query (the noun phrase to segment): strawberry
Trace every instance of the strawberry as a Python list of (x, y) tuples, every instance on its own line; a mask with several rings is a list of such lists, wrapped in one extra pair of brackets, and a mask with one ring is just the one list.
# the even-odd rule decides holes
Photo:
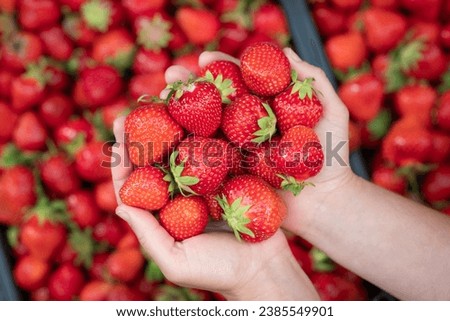
[(104, 281), (96, 280), (92, 280), (85, 284), (80, 293), (79, 298), (82, 301), (106, 301), (109, 294), (114, 286), (113, 284), (108, 283)]
[(402, 15), (386, 10), (378, 8), (370, 8), (363, 13), (363, 21), (368, 48), (377, 53), (385, 53), (396, 46), (404, 36), (407, 28), (407, 24), (405, 19)]
[(299, 264), (302, 269), (307, 275), (311, 275), (312, 273), (313, 263), (310, 256), (308, 252), (304, 250), (301, 246), (292, 241), (288, 241), (288, 244), (293, 255), (296, 260)]
[(439, 16), (443, 1), (445, 4), (445, 1), (439, 0), (424, 0), (420, 1), (414, 0), (400, 0), (400, 5), (404, 8), (423, 20), (430, 21), (436, 21)]
[(367, 56), (367, 50), (362, 35), (357, 32), (349, 32), (347, 33), (341, 34), (331, 37), (326, 41), (325, 46), (326, 53), (333, 67), (339, 70), (345, 71), (351, 68), (359, 68)]
[(69, 195), (66, 199), (66, 203), (69, 215), (74, 222), (81, 228), (92, 227), (101, 221), (101, 213), (98, 207), (92, 194), (85, 190), (79, 190)]
[(345, 28), (345, 14), (326, 5), (316, 4), (313, 9), (313, 17), (321, 35), (328, 37), (342, 32)]
[(46, 97), (39, 106), (39, 115), (45, 125), (51, 128), (55, 128), (66, 122), (69, 118), (74, 112), (74, 105), (72, 100), (66, 95), (61, 93), (56, 92), (48, 95)]
[(154, 167), (150, 166), (146, 167), (137, 168), (128, 178), (120, 190), (120, 197), (123, 203), (127, 204), (127, 205), (141, 208), (152, 211), (161, 209), (168, 201), (169, 197), (169, 184), (163, 179), (164, 175), (162, 171)]
[(187, 83), (177, 82), (169, 85), (171, 92), (168, 102), (168, 110), (174, 120), (189, 132), (199, 136), (208, 137), (212, 136), (220, 126), (222, 113), (222, 99), (221, 94), (213, 83), (202, 81), (188, 81)]
[(253, 26), (255, 31), (265, 34), (269, 37), (278, 41), (281, 45), (286, 45), (289, 38), (288, 26), (286, 18), (284, 13), (280, 6), (271, 3), (261, 5), (253, 14)]
[(443, 74), (447, 69), (448, 61), (445, 55), (441, 49), (436, 44), (428, 43), (419, 54), (419, 58), (416, 63), (411, 69), (408, 74), (416, 78), (421, 78), (429, 80), (438, 80)]
[(321, 144), (315, 132), (310, 128), (299, 125), (288, 130), (282, 137), (279, 144), (279, 149), (275, 156), (277, 167), (282, 173), (291, 176), (300, 181), (303, 181), (308, 178), (317, 175), (322, 168), (324, 160), (324, 156)]
[(98, 32), (93, 29), (90, 29), (85, 21), (78, 15), (66, 15), (63, 21), (62, 26), (64, 31), (66, 35), (80, 47), (87, 47), (91, 46), (98, 35)]
[(402, 116), (415, 115), (424, 115), (422, 116), (430, 115), (432, 109), (437, 99), (437, 92), (430, 86), (426, 84), (418, 84), (416, 85), (409, 85), (404, 87), (395, 93), (394, 99), (396, 108), (398, 113)]
[(32, 108), (39, 104), (45, 97), (45, 81), (41, 76), (33, 74), (35, 71), (29, 73), (25, 73), (14, 79), (11, 84), (11, 93), (12, 107), (15, 111), (19, 112), (23, 112)]
[[(164, 104), (155, 102), (140, 107), (131, 112), (127, 117), (125, 123), (125, 137), (128, 149), (130, 159), (133, 164), (141, 166), (150, 165), (156, 162), (161, 162), (166, 155), (183, 137), (184, 134), (182, 128), (170, 117)], [(164, 128), (164, 130), (159, 129)]]
[(66, 301), (71, 300), (78, 296), (85, 283), (84, 277), (82, 271), (78, 268), (69, 263), (65, 263), (59, 267), (53, 273), (50, 277), (48, 283), (48, 287), (50, 296), (53, 300), (57, 300)]
[(3, 124), (0, 128), (0, 143), (3, 143), (9, 141), (12, 137), (16, 124), (18, 116), (11, 110), (10, 106), (0, 101), (0, 119), (2, 119), (3, 123)]
[(229, 22), (222, 24), (221, 32), (221, 36), (219, 40), (218, 49), (220, 51), (228, 54), (234, 56), (238, 56), (237, 54), (241, 46), (243, 41), (247, 39), (249, 35), (249, 31), (245, 27), (238, 23)]
[(383, 158), (389, 162), (399, 166), (424, 163), (428, 160), (432, 147), (432, 137), (429, 131), (417, 122), (415, 117), (413, 118), (405, 118), (398, 121), (393, 125), (383, 141), (382, 150)]
[(21, 0), (19, 7), (19, 22), (23, 28), (29, 30), (33, 31), (40, 30), (50, 27), (55, 26), (58, 22), (60, 18), (61, 14), (60, 9), (57, 4), (55, 0)]
[(241, 70), (244, 81), (249, 89), (258, 95), (265, 96), (271, 96), (276, 95), (283, 91), (290, 83), (290, 65), (287, 58), (279, 47), (270, 43), (261, 42), (248, 46), (244, 51), (241, 57)]
[(4, 170), (0, 178), (0, 222), (8, 224), (18, 224), (21, 220), (25, 212), (25, 210), (34, 205), (36, 201), (35, 180), (31, 170), (22, 166), (15, 166)]
[(10, 69), (14, 71), (22, 71), (31, 63), (36, 63), (43, 54), (43, 49), (42, 44), (38, 36), (28, 32), (17, 32), (3, 45), (1, 58), (2, 66)]
[(172, 24), (167, 17), (164, 17), (160, 12), (156, 12), (151, 18), (144, 16), (140, 17), (135, 20), (135, 27), (137, 36), (137, 40), (138, 44), (142, 45), (145, 49), (157, 52), (164, 48), (167, 48), (172, 37), (170, 31)]
[(122, 282), (128, 282), (136, 278), (138, 274), (144, 266), (144, 258), (139, 249), (122, 249), (114, 252), (109, 256), (105, 264), (106, 270), (112, 278)]
[(450, 23), (445, 24), (447, 25), (442, 26), (442, 27), (439, 34), (439, 41), (442, 47), (447, 48), (445, 49), (450, 49)]
[(17, 1), (15, 0), (1, 0), (0, 3), (0, 10), (6, 13), (13, 13), (14, 9), (15, 10), (17, 3)]
[(75, 155), (75, 168), (79, 176), (83, 179), (90, 182), (99, 182), (107, 179), (111, 177), (110, 167), (111, 157), (110, 144), (103, 142), (91, 142), (82, 147)]
[(432, 171), (427, 174), (423, 183), (422, 189), (422, 193), (424, 197), (427, 201), (431, 203), (436, 202), (446, 201), (450, 199), (450, 166), (446, 165), (441, 165), (436, 169)]
[(222, 191), (222, 195), (219, 199), (219, 203), (224, 212), (223, 218), (233, 230), (235, 235), (238, 240), (244, 240), (252, 243), (264, 241), (273, 235), (278, 229), (286, 216), (287, 209), (283, 201), (277, 193), (265, 182), (259, 177), (248, 175), (242, 175), (228, 180), (224, 185)]
[(35, 290), (44, 285), (47, 278), (50, 270), (50, 266), (47, 262), (32, 256), (22, 256), (17, 262), (13, 270), (14, 279), (17, 285), (24, 290), (31, 291)]
[(361, 128), (354, 122), (353, 121), (349, 121), (349, 131), (348, 129), (349, 135), (349, 148), (350, 152), (352, 152), (358, 150), (361, 146), (362, 142), (361, 141)]
[(127, 111), (131, 110), (129, 101), (126, 97), (122, 97), (117, 99), (114, 103), (103, 106), (100, 111), (101, 115), (101, 120), (104, 125), (107, 129), (112, 130), (115, 119), (127, 113)]
[(172, 64), (177, 65), (179, 65), (187, 69), (194, 75), (198, 75), (202, 72), (198, 64), (200, 52), (196, 51), (194, 52), (178, 56), (172, 62)]
[(114, 212), (118, 205), (115, 195), (115, 192), (112, 180), (107, 180), (107, 181), (99, 183), (95, 186), (94, 190), (95, 202), (101, 210), (110, 213), (114, 213)]
[(115, 284), (112, 288), (108, 294), (107, 300), (110, 301), (143, 301), (145, 300), (145, 296), (138, 292), (123, 284)]
[(119, 28), (98, 36), (93, 44), (92, 53), (92, 58), (100, 64), (108, 64), (114, 67), (122, 73), (132, 65), (135, 52), (134, 40), (130, 32), (123, 28)]
[(164, 72), (171, 64), (171, 60), (170, 56), (168, 52), (164, 50), (156, 51), (140, 48), (137, 52), (132, 67), (134, 72), (138, 74), (149, 74), (159, 72)]
[(47, 135), (46, 130), (42, 123), (37, 117), (35, 113), (30, 112), (26, 112), (19, 117), (18, 121), (13, 133), (13, 140), (17, 147), (25, 151), (36, 151), (44, 149), (46, 147), (46, 143)]
[(346, 81), (341, 85), (338, 91), (339, 96), (347, 107), (351, 116), (356, 120), (361, 121), (369, 121), (375, 118), (381, 108), (383, 101), (383, 83), (371, 74), (364, 74)]
[(336, 274), (328, 273), (322, 273), (318, 274), (314, 274), (311, 278), (313, 284), (320, 297), (324, 301), (350, 301), (365, 300), (366, 296), (365, 292), (361, 287), (354, 283)]
[(6, 70), (2, 70), (1, 72), (0, 70), (0, 98), (9, 99), (11, 95), (11, 85), (14, 78), (14, 74)]
[(43, 286), (34, 291), (30, 293), (30, 300), (33, 301), (50, 301), (50, 296), (49, 291), (47, 286)]
[(131, 19), (135, 20), (134, 19), (139, 16), (147, 16), (155, 12), (161, 11), (168, 1), (166, 0), (154, 0), (150, 1), (142, 0), (122, 0), (122, 4), (128, 13)]
[(331, 0), (331, 3), (337, 8), (346, 11), (354, 11), (358, 9), (361, 5), (362, 4), (362, 0)]
[[(94, 228), (93, 233), (93, 237), (96, 241), (101, 242), (103, 241), (110, 245), (114, 247), (118, 245), (123, 236), (124, 232), (119, 220), (116, 215), (112, 216), (105, 216)], [(96, 257), (94, 255), (94, 264)]]
[(227, 145), (227, 159), (228, 163), (229, 173), (231, 176), (235, 176), (245, 174), (246, 170), (242, 167), (243, 157), (242, 150), (236, 146), (231, 143)]
[(372, 175), (372, 180), (375, 184), (388, 190), (392, 191), (401, 195), (406, 195), (407, 183), (406, 178), (397, 174), (395, 169), (390, 168), (386, 167), (380, 167), (375, 169)]
[(444, 130), (445, 130), (450, 133), (450, 91), (446, 91), (441, 97), (438, 105), (436, 118), (438, 126)]
[(274, 158), (274, 154), (278, 152), (279, 137), (276, 137), (271, 141), (265, 142), (253, 148), (247, 149), (244, 159), (245, 166), (250, 174), (261, 177), (274, 188), (280, 189), (283, 181), (283, 178), (278, 175), (282, 174), (278, 171)]
[[(219, 60), (213, 62), (202, 68), (201, 72), (201, 76), (205, 77), (209, 80), (215, 83), (219, 89), (226, 89), (230, 88), (230, 93), (222, 91), (222, 100), (227, 102), (232, 101), (248, 93), (248, 89), (244, 83), (240, 69), (235, 63), (229, 61)], [(227, 86), (229, 81), (231, 81), (231, 85)]]
[(432, 152), (430, 153), (428, 161), (432, 163), (439, 164), (445, 162), (450, 155), (450, 136), (445, 133), (438, 131), (434, 130), (430, 132), (432, 136)]
[(131, 249), (129, 248), (139, 249), (140, 246), (139, 241), (136, 235), (133, 231), (129, 231), (125, 233), (117, 245), (117, 249)]
[(69, 8), (72, 11), (79, 11), (79, 10), (81, 6), (86, 0), (58, 0), (61, 6), (65, 6)]
[(218, 34), (220, 26), (220, 22), (216, 14), (206, 9), (198, 8), (180, 7), (175, 14), (175, 18), (177, 23), (185, 34), (190, 42), (196, 45), (204, 45), (215, 40)]
[(202, 198), (198, 196), (186, 197), (179, 195), (172, 200), (168, 202), (166, 206), (161, 209), (159, 216), (161, 224), (176, 241), (180, 241), (197, 235), (203, 232), (208, 222), (208, 207), (206, 201)]
[[(57, 196), (65, 196), (79, 189), (81, 185), (80, 181), (76, 173), (72, 163), (62, 154), (56, 154), (45, 159), (40, 166), (40, 172), (42, 181), (49, 191)], [(65, 179), (61, 179), (62, 176)]]
[(65, 226), (61, 222), (56, 221), (54, 217), (60, 209), (61, 203), (55, 201), (52, 206), (54, 206), (54, 209), (46, 207), (39, 208), (39, 203), (37, 208), (32, 210), (33, 215), (21, 225), (19, 238), (21, 243), (27, 248), (30, 255), (43, 260), (48, 260), (54, 257), (63, 248), (67, 233)]
[(292, 85), (275, 97), (272, 104), (273, 110), (277, 118), (277, 124), (282, 134), (294, 126), (301, 125), (313, 128), (321, 118), (323, 112), (323, 108), (312, 86), (313, 78), (306, 78), (305, 80), (301, 81), (297, 79), (297, 72), (292, 72)]
[(110, 103), (120, 94), (123, 85), (119, 74), (115, 68), (105, 65), (84, 69), (81, 74), (80, 79), (83, 91), (90, 105), (98, 106)]
[(40, 34), (40, 38), (43, 43), (45, 52), (55, 59), (64, 61), (69, 59), (72, 54), (74, 49), (74, 45), (70, 38), (63, 31), (62, 27), (58, 26), (53, 26), (49, 28), (44, 30)]
[(268, 104), (263, 102), (256, 96), (249, 94), (247, 94), (237, 99), (227, 107), (224, 109), (222, 124), (222, 129), (227, 138), (233, 143), (240, 147), (253, 144), (254, 143), (261, 143), (270, 139), (275, 133), (277, 120), (272, 110)]
[(46, 85), (48, 89), (56, 91), (61, 91), (65, 92), (71, 84), (71, 80), (69, 76), (64, 69), (60, 66), (52, 65), (48, 65), (45, 70), (46, 78)]
[(175, 184), (168, 190), (172, 191), (177, 187), (182, 193), (186, 192), (201, 195), (206, 195), (215, 191), (225, 178), (228, 172), (227, 144), (224, 140), (191, 136), (179, 143), (176, 151), (170, 156), (171, 175)]
[(54, 136), (55, 141), (58, 146), (66, 145), (70, 143), (74, 143), (78, 139), (82, 138), (82, 141), (89, 142), (93, 139), (94, 129), (92, 125), (86, 119), (82, 118), (73, 118), (62, 124), (55, 129)]
[(431, 22), (426, 22), (414, 19), (411, 19), (409, 23), (414, 27), (412, 27), (413, 31), (413, 39), (422, 39), (429, 43), (436, 43), (438, 42), (440, 27), (437, 23)]
[(124, 15), (122, 6), (118, 2), (110, 0), (87, 0), (81, 5), (80, 10), (83, 19), (89, 28), (103, 33), (113, 28), (118, 26), (122, 23), (124, 19)]
[(209, 214), (212, 219), (217, 221), (222, 220), (223, 211), (218, 202), (217, 198), (220, 193), (221, 189), (220, 187), (211, 193), (203, 196), (207, 204)]
[(131, 98), (135, 100), (139, 99), (143, 95), (155, 96), (159, 96), (160, 92), (166, 87), (166, 83), (163, 70), (159, 72), (149, 73), (148, 74), (134, 75), (131, 79), (129, 85), (129, 91)]
[(376, 7), (384, 9), (391, 9), (389, 10), (395, 9), (398, 5), (398, 1), (396, 0), (370, 0), (371, 5), (374, 7)]

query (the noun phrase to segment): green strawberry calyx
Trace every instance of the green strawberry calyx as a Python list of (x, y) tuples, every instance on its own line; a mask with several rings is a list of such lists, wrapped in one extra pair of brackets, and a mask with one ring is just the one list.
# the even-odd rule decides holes
[(81, 10), (82, 16), (84, 20), (90, 28), (102, 32), (106, 32), (111, 22), (111, 18), (112, 14), (109, 4), (100, 0), (92, 0), (86, 2), (81, 6)]
[(164, 279), (164, 275), (161, 271), (157, 264), (153, 261), (149, 260), (144, 273), (145, 279), (150, 282), (162, 282)]
[(295, 196), (299, 195), (303, 189), (307, 186), (315, 186), (313, 183), (309, 182), (301, 182), (297, 181), (294, 177), (286, 175), (278, 174), (277, 176), (283, 179), (281, 183), (281, 189), (286, 190), (284, 191), (289, 191)]
[(186, 82), (180, 81), (176, 81), (166, 86), (166, 89), (169, 90), (169, 93), (166, 100), (167, 102), (172, 98), (176, 99), (176, 100), (180, 99), (183, 95), (185, 91), (192, 91), (193, 89), (194, 81), (195, 80), (191, 79)]
[(186, 162), (186, 159), (182, 161), (178, 164), (176, 164), (176, 160), (179, 153), (176, 151), (171, 154), (170, 159), (170, 173), (166, 174), (164, 180), (169, 182), (169, 192), (172, 196), (178, 190), (183, 196), (194, 195), (198, 195), (189, 187), (195, 185), (200, 181), (197, 177), (187, 176), (182, 176)]
[(242, 197), (237, 198), (234, 202), (230, 205), (224, 194), (222, 197), (217, 196), (216, 199), (218, 202), (224, 213), (222, 216), (229, 226), (232, 229), (237, 240), (241, 241), (241, 234), (247, 235), (251, 237), (255, 237), (254, 232), (246, 226), (252, 221), (245, 215), (251, 207), (251, 205), (242, 205)]
[(173, 36), (170, 32), (170, 28), (172, 27), (172, 23), (164, 19), (161, 14), (157, 13), (150, 19), (142, 19), (139, 23), (139, 29), (137, 38), (137, 42), (145, 48), (149, 50), (153, 50), (159, 52), (162, 48), (166, 48), (173, 37)]
[(36, 216), (39, 224), (41, 225), (47, 222), (51, 222), (55, 224), (60, 223), (67, 224), (70, 220), (66, 205), (66, 203), (62, 200), (54, 200), (50, 201), (47, 197), (40, 197), (40, 198), (36, 206), (30, 209), (29, 213), (26, 214), (25, 219), (29, 219), (34, 216)]
[(136, 52), (136, 48), (135, 46), (131, 46), (128, 48), (126, 48), (119, 51), (114, 55), (110, 57), (106, 58), (106, 63), (114, 67), (115, 68), (122, 74), (128, 69), (132, 66)]
[(75, 261), (76, 265), (81, 265), (89, 269), (92, 265), (93, 256), (96, 251), (95, 243), (92, 237), (92, 228), (87, 228), (83, 230), (77, 228), (73, 228), (70, 232), (68, 239), (69, 243), (72, 248), (77, 254)]
[(222, 74), (217, 75), (217, 77), (214, 77), (212, 73), (208, 70), (207, 72), (206, 70), (205, 76), (201, 79), (212, 83), (214, 84), (221, 94), (222, 99), (222, 103), (228, 104), (232, 102), (229, 98), (229, 96), (235, 92), (237, 90), (233, 87), (233, 83), (231, 79), (225, 78), (225, 80)]
[(165, 103), (165, 101), (156, 96), (148, 95), (149, 94), (144, 94), (137, 99), (137, 103)]
[(298, 93), (300, 99), (304, 99), (307, 97), (311, 100), (316, 93), (316, 91), (313, 87), (314, 78), (306, 78), (302, 81), (298, 79), (298, 75), (296, 71), (292, 69), (291, 75), (292, 81), (292, 85), (291, 94), (293, 95), (296, 93)]
[(260, 144), (271, 139), (271, 138), (276, 132), (276, 128), (277, 120), (275, 115), (270, 107), (266, 102), (262, 104), (268, 115), (268, 116), (263, 117), (258, 120), (258, 125), (260, 129), (253, 133), (256, 138), (252, 139), (252, 142)]
[(313, 270), (316, 272), (331, 272), (335, 270), (336, 269), (336, 265), (334, 263), (326, 253), (317, 248), (312, 248), (310, 252), (310, 255), (312, 259), (313, 263)]

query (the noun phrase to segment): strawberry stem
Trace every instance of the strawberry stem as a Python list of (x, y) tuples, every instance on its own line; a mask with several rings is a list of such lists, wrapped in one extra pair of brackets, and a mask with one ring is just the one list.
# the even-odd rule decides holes
[(222, 197), (217, 196), (216, 199), (218, 202), (224, 213), (222, 216), (229, 226), (233, 231), (235, 236), (238, 241), (241, 241), (241, 234), (247, 235), (253, 238), (255, 236), (252, 230), (251, 231), (246, 225), (252, 221), (247, 217), (245, 215), (251, 207), (249, 204), (245, 206), (241, 205), (242, 201), (242, 197), (237, 198), (230, 206), (227, 199), (223, 194)]
[(84, 3), (81, 7), (81, 13), (84, 20), (90, 28), (94, 29), (94, 30), (102, 32), (106, 32), (111, 22), (111, 15), (112, 15), (110, 6), (107, 3), (100, 0), (91, 0)]
[(258, 125), (260, 129), (252, 134), (257, 137), (253, 139), (252, 142), (260, 144), (271, 139), (271, 138), (276, 132), (276, 128), (277, 120), (275, 115), (270, 107), (266, 102), (262, 104), (268, 115), (268, 116), (260, 118), (258, 121)]

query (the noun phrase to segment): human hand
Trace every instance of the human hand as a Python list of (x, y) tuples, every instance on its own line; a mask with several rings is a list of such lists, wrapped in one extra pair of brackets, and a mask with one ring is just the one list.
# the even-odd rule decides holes
[[(121, 160), (120, 164), (112, 168), (112, 173), (116, 195), (119, 205), (116, 212), (121, 217), (128, 222), (136, 234), (142, 246), (147, 253), (159, 266), (166, 277), (171, 281), (182, 286), (199, 288), (222, 293), (228, 300), (317, 300), (318, 296), (311, 283), (292, 255), (283, 232), (279, 231), (271, 238), (261, 243), (253, 244), (238, 242), (232, 234), (223, 230), (222, 226), (216, 224), (208, 227), (207, 232), (177, 243), (158, 222), (156, 218), (147, 211), (122, 204), (119, 195), (119, 190), (133, 169), (128, 165), (127, 153), (124, 141), (124, 117), (116, 120), (114, 128), (117, 143), (113, 146), (113, 151)], [(166, 73), (166, 79), (168, 83), (178, 80), (186, 80), (189, 75), (184, 69), (178, 66), (172, 66)], [(208, 60), (201, 59), (200, 65), (208, 64)]]

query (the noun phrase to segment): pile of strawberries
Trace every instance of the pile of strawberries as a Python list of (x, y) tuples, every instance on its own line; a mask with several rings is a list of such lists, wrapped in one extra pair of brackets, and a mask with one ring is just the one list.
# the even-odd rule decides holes
[(175, 239), (180, 241), (203, 232), (208, 222), (208, 213), (215, 220), (225, 220), (238, 238), (251, 242), (260, 242), (270, 237), (277, 231), (286, 215), (286, 206), (273, 188), (290, 190), (297, 195), (305, 185), (305, 180), (319, 173), (324, 157), (321, 144), (313, 128), (320, 119), (323, 109), (312, 87), (312, 79), (298, 80), (295, 71), (291, 79), (291, 68), (287, 58), (278, 46), (265, 42), (258, 42), (246, 48), (241, 57), (241, 67), (232, 62), (220, 60), (210, 63), (202, 69), (199, 78), (192, 78), (186, 82), (178, 81), (167, 86), (170, 90), (166, 101), (160, 101), (156, 98), (144, 98), (140, 100), (154, 100), (140, 106), (128, 115), (125, 122), (125, 138), (131, 162), (137, 166), (120, 191), (120, 197), (125, 204), (159, 212), (159, 221)]

